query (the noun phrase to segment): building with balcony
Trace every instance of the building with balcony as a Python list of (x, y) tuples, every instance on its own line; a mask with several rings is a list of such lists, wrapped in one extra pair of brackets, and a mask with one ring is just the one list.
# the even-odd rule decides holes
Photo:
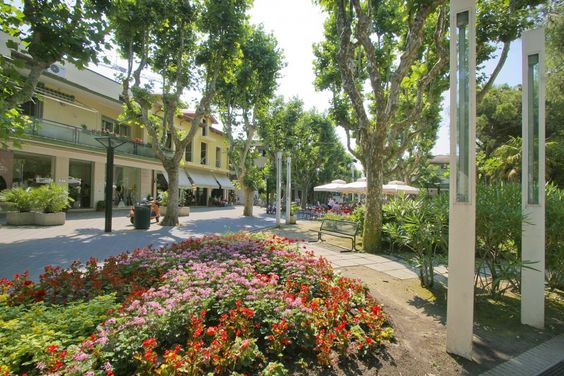
[[(54, 64), (41, 76), (34, 99), (22, 106), (22, 111), (32, 119), (33, 123), (26, 131), (27, 135), (20, 148), (12, 146), (0, 152), (0, 188), (17, 186), (28, 187), (53, 181), (68, 187), (70, 194), (75, 200), (73, 208), (94, 208), (97, 202), (104, 199), (106, 150), (95, 137), (111, 134), (126, 142), (115, 151), (113, 202), (116, 207), (131, 205), (149, 195), (156, 196), (159, 189), (167, 189), (167, 176), (161, 163), (153, 151), (149, 134), (141, 127), (122, 124), (117, 120), (123, 108), (120, 100), (121, 84), (89, 69), (81, 70), (70, 64)], [(204, 121), (185, 153), (185, 158), (182, 162), (179, 181), (183, 197), (190, 197), (191, 204), (208, 205), (212, 200), (227, 199), (229, 190), (234, 188), (228, 177), (227, 142), (222, 132), (214, 127), (215, 119), (211, 117)], [(192, 112), (186, 109), (178, 119), (178, 127), (191, 126)], [(4, 46), (8, 35), (0, 33), (0, 51), (5, 57), (15, 54)]]

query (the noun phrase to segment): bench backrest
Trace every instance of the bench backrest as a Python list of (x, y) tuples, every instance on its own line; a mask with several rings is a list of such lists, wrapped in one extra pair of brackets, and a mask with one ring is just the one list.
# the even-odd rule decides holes
[(320, 227), (320, 231), (327, 231), (339, 233), (346, 235), (355, 236), (358, 230), (358, 223), (356, 222), (327, 219), (324, 219)]

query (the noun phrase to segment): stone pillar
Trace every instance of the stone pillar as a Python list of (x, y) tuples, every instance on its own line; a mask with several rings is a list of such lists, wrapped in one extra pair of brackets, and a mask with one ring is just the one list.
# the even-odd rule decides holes
[(94, 164), (93, 179), (92, 190), (94, 205), (99, 201), (104, 201), (105, 177), (105, 162), (100, 162), (96, 161)]
[(475, 71), (476, 51), (475, 17), (476, 11), (475, 0), (450, 0), (450, 7), (450, 167), (449, 254), (448, 261), (447, 340), (447, 351), (471, 359), (472, 353), (474, 292), (475, 260), (475, 214), (476, 200), (475, 145), (476, 75)]
[(522, 101), (522, 206), (526, 219), (522, 225), (522, 261), (532, 263), (521, 269), (521, 323), (540, 328), (544, 328), (544, 310), (545, 306), (544, 295), (545, 265), (545, 69), (544, 56), (545, 34), (544, 29), (525, 31), (522, 35), (522, 66), (523, 78)]
[(68, 190), (69, 167), (69, 157), (57, 156), (55, 158), (55, 163), (54, 182), (67, 188)]

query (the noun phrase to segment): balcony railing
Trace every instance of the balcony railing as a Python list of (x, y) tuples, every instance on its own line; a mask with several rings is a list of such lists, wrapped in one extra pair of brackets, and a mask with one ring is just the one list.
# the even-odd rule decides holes
[[(102, 145), (96, 141), (96, 137), (102, 136), (101, 132), (81, 128), (64, 124), (43, 119), (36, 119), (31, 127), (27, 128), (26, 132), (34, 137), (45, 139), (54, 140), (61, 142), (98, 149), (103, 149)], [(116, 150), (117, 154), (133, 155), (151, 158), (156, 158), (155, 153), (150, 145), (131, 140), (125, 143)], [(167, 154), (173, 152), (167, 150)]]

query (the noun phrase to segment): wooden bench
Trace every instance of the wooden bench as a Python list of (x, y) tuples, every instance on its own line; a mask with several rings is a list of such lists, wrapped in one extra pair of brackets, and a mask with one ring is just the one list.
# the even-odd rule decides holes
[(349, 221), (334, 220), (328, 219), (324, 219), (319, 230), (310, 230), (318, 233), (318, 241), (324, 241), (321, 234), (327, 234), (327, 235), (345, 238), (348, 238), (352, 240), (352, 248), (348, 252), (355, 250), (356, 252), (356, 238), (358, 230), (358, 223)]

